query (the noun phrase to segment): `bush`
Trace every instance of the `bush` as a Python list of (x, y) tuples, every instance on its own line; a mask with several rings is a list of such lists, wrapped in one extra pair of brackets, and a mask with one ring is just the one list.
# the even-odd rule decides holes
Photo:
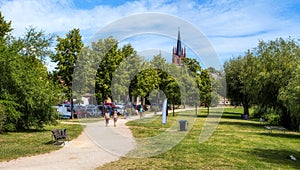
[(268, 124), (273, 125), (280, 125), (280, 112), (277, 110), (273, 108), (265, 107), (256, 107), (251, 115), (254, 118), (263, 118)]
[(3, 109), (3, 106), (0, 105), (0, 133), (4, 131), (4, 124), (6, 120), (6, 116), (7, 118), (6, 114)]
[(268, 109), (264, 107), (255, 107), (253, 113), (252, 112), (251, 117), (256, 118), (261, 118), (261, 117), (265, 119), (267, 118), (263, 116), (266, 114), (264, 113), (268, 113)]
[(279, 115), (275, 113), (269, 113), (271, 114), (266, 114), (265, 116), (268, 124), (273, 125), (279, 125), (280, 123), (280, 115)]
[(159, 107), (157, 106), (153, 106), (152, 105), (151, 110), (155, 112), (155, 114), (159, 111)]

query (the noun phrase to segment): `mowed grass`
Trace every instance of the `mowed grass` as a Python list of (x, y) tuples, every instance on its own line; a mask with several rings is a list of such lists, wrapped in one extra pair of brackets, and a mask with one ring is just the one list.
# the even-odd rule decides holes
[[(176, 169), (180, 170), (185, 169), (300, 169), (300, 134), (297, 132), (287, 132), (275, 131), (271, 134), (258, 121), (245, 120), (239, 119), (242, 112), (242, 108), (226, 108), (223, 114), (220, 122), (216, 130), (210, 138), (205, 143), (199, 143), (199, 135), (206, 119), (206, 115), (205, 110), (200, 110), (200, 116), (198, 116), (191, 130), (180, 143), (168, 151), (155, 156), (143, 158), (136, 158), (122, 157), (120, 160), (106, 164), (98, 169)], [(154, 136), (159, 134), (166, 130), (168, 126), (161, 126), (161, 119), (155, 119), (154, 121), (144, 122), (142, 123), (138, 120), (127, 123), (131, 129), (135, 138), (143, 138), (149, 136)], [(298, 158), (298, 162), (286, 158), (289, 154)], [(169, 115), (168, 122), (171, 123), (176, 120)]]
[(46, 126), (43, 130), (39, 130), (20, 132), (11, 132), (0, 134), (0, 161), (8, 161), (20, 157), (36, 155), (50, 152), (59, 149), (63, 146), (52, 145), (52, 136), (51, 130), (58, 128), (58, 129), (67, 128), (67, 133), (70, 139), (71, 140), (77, 137), (83, 131), (83, 127), (81, 125), (74, 123), (70, 123), (60, 123), (55, 126)]

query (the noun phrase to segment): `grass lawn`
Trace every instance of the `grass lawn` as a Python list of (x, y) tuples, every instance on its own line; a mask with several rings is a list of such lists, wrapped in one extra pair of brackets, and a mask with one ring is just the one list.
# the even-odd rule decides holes
[(8, 161), (19, 157), (36, 155), (49, 152), (60, 149), (63, 146), (52, 145), (51, 130), (58, 128), (60, 129), (65, 128), (67, 129), (67, 133), (70, 139), (71, 140), (75, 138), (83, 131), (83, 127), (78, 124), (70, 124), (60, 123), (55, 126), (47, 126), (42, 130), (37, 131), (13, 132), (6, 133), (0, 134), (0, 161)]
[[(198, 116), (192, 128), (180, 143), (173, 147), (169, 150), (160, 154), (143, 158), (136, 158), (122, 157), (120, 160), (106, 164), (98, 169), (179, 169), (177, 170), (186, 169), (300, 169), (300, 134), (297, 132), (287, 132), (275, 131), (271, 134), (257, 121), (245, 120), (239, 119), (242, 112), (242, 108), (226, 108), (223, 114), (220, 122), (216, 130), (210, 138), (205, 143), (198, 143), (199, 135), (206, 119), (206, 115), (205, 110), (200, 110), (201, 115)], [(136, 139), (156, 136), (162, 133), (169, 127), (172, 121), (178, 121), (169, 115), (167, 125), (163, 126), (160, 118), (149, 121), (145, 120), (137, 120), (127, 123), (130, 127)], [(296, 157), (298, 161), (290, 160), (286, 158), (289, 154)]]

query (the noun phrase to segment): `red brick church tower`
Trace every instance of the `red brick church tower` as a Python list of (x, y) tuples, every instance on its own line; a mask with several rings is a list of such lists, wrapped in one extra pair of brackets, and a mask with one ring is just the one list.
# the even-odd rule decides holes
[(173, 47), (173, 52), (172, 63), (177, 65), (178, 66), (183, 66), (183, 61), (182, 61), (185, 57), (186, 59), (186, 48), (184, 48), (186, 47), (182, 48), (180, 36), (180, 31), (178, 28), (178, 33), (177, 46), (175, 47)]

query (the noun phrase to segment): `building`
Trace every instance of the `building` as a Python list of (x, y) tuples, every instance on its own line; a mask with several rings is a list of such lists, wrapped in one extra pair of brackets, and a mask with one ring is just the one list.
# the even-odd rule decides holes
[(182, 48), (180, 35), (180, 29), (178, 29), (178, 30), (177, 46), (172, 48), (174, 49), (173, 50), (172, 55), (173, 53), (172, 59), (172, 63), (178, 66), (182, 66), (183, 64), (183, 59), (186, 58), (186, 48), (184, 48), (186, 47)]

